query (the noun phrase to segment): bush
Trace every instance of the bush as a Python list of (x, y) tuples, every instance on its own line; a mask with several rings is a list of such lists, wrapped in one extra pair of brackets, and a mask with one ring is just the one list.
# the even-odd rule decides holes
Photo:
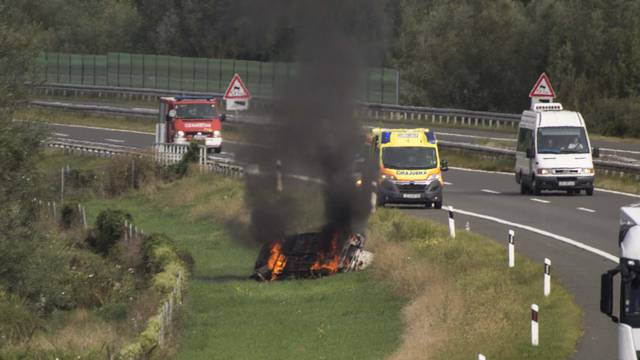
[(77, 225), (81, 224), (82, 220), (82, 216), (79, 211), (77, 203), (65, 203), (62, 208), (61, 213), (61, 225), (63, 229), (67, 230)]
[(106, 256), (116, 243), (124, 235), (124, 230), (125, 220), (131, 221), (131, 215), (120, 210), (107, 209), (100, 212), (96, 220), (96, 228), (88, 236), (87, 241), (94, 251), (101, 255)]
[(135, 277), (124, 268), (88, 251), (66, 247), (62, 242), (51, 239), (47, 247), (42, 247), (33, 253), (20, 285), (16, 290), (18, 294), (27, 300), (44, 313), (49, 313), (55, 309), (68, 310), (80, 307), (92, 308), (102, 306), (109, 303), (125, 301), (135, 292)]
[(147, 274), (153, 275), (161, 271), (167, 263), (177, 257), (175, 250), (175, 241), (164, 234), (154, 233), (144, 238), (142, 245), (142, 255)]
[(200, 151), (199, 144), (195, 142), (191, 142), (189, 146), (188, 150), (183, 156), (180, 162), (169, 166), (169, 171), (174, 173), (180, 177), (186, 175), (188, 171), (189, 164), (197, 162), (199, 157)]
[(188, 272), (192, 274), (194, 270), (195, 266), (195, 260), (191, 253), (188, 250), (180, 248), (182, 249), (177, 249), (176, 252), (178, 256), (185, 266)]

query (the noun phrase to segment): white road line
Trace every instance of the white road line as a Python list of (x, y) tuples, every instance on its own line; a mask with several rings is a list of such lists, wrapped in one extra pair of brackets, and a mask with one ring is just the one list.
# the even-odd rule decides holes
[[(467, 211), (455, 207), (454, 211), (461, 214), (478, 218), (518, 228), (539, 234), (565, 243), (600, 256), (616, 263), (619, 263), (619, 258), (602, 250), (596, 248), (563, 236), (530, 226), (490, 216)], [(448, 207), (447, 210), (443, 205), (443, 210), (448, 211)]]
[(69, 134), (61, 133), (57, 132), (53, 132), (52, 135), (63, 137), (69, 137)]
[(490, 137), (474, 135), (462, 134), (450, 133), (442, 132), (435, 130), (436, 135), (441, 135), (455, 137), (472, 138), (481, 139), (485, 139), (503, 141), (516, 142), (516, 139), (512, 138)]
[(483, 189), (480, 191), (492, 194), (501, 194), (501, 192), (493, 190), (487, 189)]
[(117, 143), (123, 143), (126, 141), (124, 140), (108, 138), (103, 139), (106, 141)]
[(551, 202), (547, 200), (544, 200), (536, 198), (530, 198), (531, 201), (533, 201), (547, 204)]
[(143, 134), (146, 135), (155, 135), (155, 133), (153, 132), (147, 132), (131, 130), (122, 129), (118, 129), (103, 127), (90, 126), (82, 125), (64, 124), (58, 123), (46, 123), (51, 125), (64, 127), (79, 128), (91, 129), (98, 130), (113, 131), (129, 133)]
[(514, 173), (510, 172), (504, 172), (492, 171), (476, 169), (465, 168), (449, 166), (449, 169), (459, 170), (461, 171), (474, 172), (492, 174), (507, 175), (514, 176)]
[(597, 211), (592, 209), (581, 207), (577, 207), (576, 209), (578, 210), (587, 212), (591, 213), (595, 213)]
[(640, 195), (617, 191), (613, 190), (598, 188), (597, 188), (594, 190), (601, 192), (609, 193), (619, 195), (637, 198), (640, 198)]
[(453, 185), (453, 183), (447, 182), (445, 180), (444, 184), (446, 185), (450, 185), (449, 186)]

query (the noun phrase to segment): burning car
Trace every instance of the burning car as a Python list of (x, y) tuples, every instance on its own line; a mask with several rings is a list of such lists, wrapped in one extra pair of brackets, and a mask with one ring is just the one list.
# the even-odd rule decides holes
[(277, 279), (296, 278), (315, 278), (342, 272), (346, 272), (362, 270), (370, 265), (373, 259), (374, 254), (363, 249), (365, 238), (360, 234), (346, 234), (336, 231), (322, 231), (324, 232), (307, 233), (288, 236), (281, 240), (271, 242), (264, 245), (261, 250), (255, 265), (254, 272), (250, 277), (260, 281), (272, 281)]

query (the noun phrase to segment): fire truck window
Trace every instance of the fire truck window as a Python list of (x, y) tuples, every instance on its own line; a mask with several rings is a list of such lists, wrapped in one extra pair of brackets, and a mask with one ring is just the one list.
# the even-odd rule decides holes
[(214, 107), (210, 104), (190, 104), (186, 105), (180, 105), (176, 106), (177, 115), (176, 116), (177, 118), (192, 119), (206, 119), (216, 117), (217, 113)]

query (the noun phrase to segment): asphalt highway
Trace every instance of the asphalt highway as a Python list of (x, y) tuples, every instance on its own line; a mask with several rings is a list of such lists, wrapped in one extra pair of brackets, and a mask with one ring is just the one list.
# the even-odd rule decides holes
[[(511, 174), (472, 171), (454, 168), (445, 174), (446, 185), (444, 196), (445, 206), (451, 205), (456, 209), (487, 216), (543, 230), (600, 250), (614, 256), (618, 255), (617, 240), (619, 207), (640, 201), (640, 197), (597, 190), (591, 197), (585, 195), (569, 196), (563, 193), (544, 193), (540, 196), (520, 195), (519, 188)], [(541, 293), (542, 289), (542, 264), (545, 257), (552, 260), (552, 276), (558, 278), (573, 294), (577, 302), (584, 311), (585, 332), (572, 359), (591, 359), (596, 360), (615, 359), (617, 354), (617, 335), (615, 325), (605, 316), (599, 313), (599, 289), (600, 274), (616, 266), (612, 260), (558, 240), (535, 232), (496, 222), (458, 213), (455, 218), (458, 230), (463, 232), (467, 221), (473, 231), (497, 240), (506, 246), (508, 229), (514, 229), (516, 233), (516, 251), (540, 263)], [(52, 136), (62, 138), (109, 143), (140, 148), (151, 146), (154, 140), (153, 134), (62, 125), (51, 125)], [(431, 218), (446, 224), (447, 220), (446, 211), (408, 207), (404, 210), (413, 215)], [(242, 148), (243, 144), (226, 142), (222, 152), (231, 157)], [(522, 326), (528, 329), (529, 323), (524, 318)], [(540, 321), (544, 321), (544, 308), (540, 312)], [(523, 304), (526, 308), (531, 304)]]

